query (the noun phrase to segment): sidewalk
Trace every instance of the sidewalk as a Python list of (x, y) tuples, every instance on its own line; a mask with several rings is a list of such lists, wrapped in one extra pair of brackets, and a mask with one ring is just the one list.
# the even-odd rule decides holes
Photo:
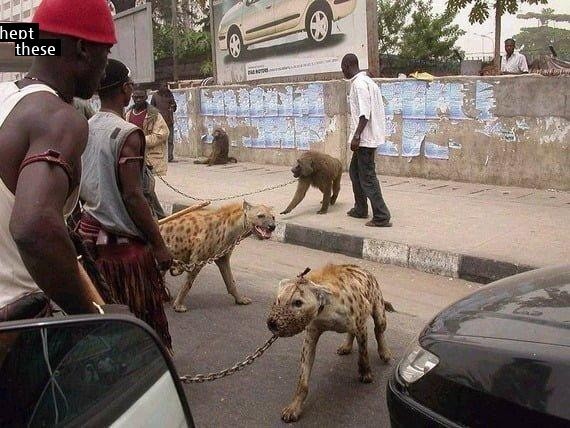
[[(296, 184), (244, 197), (248, 202), (266, 204), (274, 207), (279, 226), (275, 232), (273, 239), (314, 248), (412, 268), (427, 272), (479, 281), (487, 282), (532, 268), (570, 262), (570, 192), (562, 192), (391, 176), (380, 176), (383, 194), (392, 215), (393, 228), (372, 228), (364, 226), (365, 221), (348, 217), (345, 212), (352, 207), (353, 200), (350, 179), (345, 172), (337, 204), (331, 207), (326, 215), (317, 215), (322, 195), (317, 189), (310, 188), (305, 198), (294, 211), (284, 216), (277, 214), (287, 206), (295, 191)], [(200, 198), (215, 198), (236, 195), (288, 182), (293, 179), (288, 167), (243, 163), (214, 166), (196, 165), (185, 159), (176, 163), (169, 163), (166, 180), (181, 191)], [(155, 190), (168, 213), (197, 202), (176, 194), (157, 178)], [(214, 202), (212, 207), (228, 202)]]

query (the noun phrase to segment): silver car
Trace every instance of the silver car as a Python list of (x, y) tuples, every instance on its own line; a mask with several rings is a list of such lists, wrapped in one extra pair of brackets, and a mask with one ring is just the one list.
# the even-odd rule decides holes
[(233, 59), (238, 59), (243, 53), (247, 47), (253, 44), (281, 37), (306, 30), (309, 39), (316, 43), (322, 43), (330, 36), (333, 22), (349, 15), (353, 12), (356, 6), (356, 0), (246, 0), (238, 3), (225, 13), (220, 22), (218, 32), (218, 41), (219, 49), (223, 51), (228, 50)]

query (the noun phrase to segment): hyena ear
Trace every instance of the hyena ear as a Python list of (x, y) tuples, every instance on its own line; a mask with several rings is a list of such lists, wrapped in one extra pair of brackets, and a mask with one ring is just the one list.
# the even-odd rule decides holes
[(244, 199), (243, 206), (244, 211), (250, 210), (252, 207), (252, 205), (246, 201)]
[(317, 299), (317, 300), (321, 306), (324, 306), (330, 303), (330, 297), (332, 294), (329, 289), (320, 285), (313, 283), (311, 283), (310, 288), (311, 292), (314, 294)]
[(290, 280), (288, 279), (283, 279), (279, 282), (278, 289), (280, 291), (288, 284)]

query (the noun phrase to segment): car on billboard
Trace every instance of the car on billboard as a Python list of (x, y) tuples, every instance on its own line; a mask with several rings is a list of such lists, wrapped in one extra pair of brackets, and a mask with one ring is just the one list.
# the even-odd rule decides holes
[(306, 31), (308, 38), (314, 43), (322, 43), (330, 36), (332, 29), (332, 23), (351, 14), (355, 9), (357, 0), (244, 0), (236, 4), (223, 15), (218, 28), (218, 45), (220, 50), (227, 51), (233, 59), (238, 59), (250, 45), (296, 33)]

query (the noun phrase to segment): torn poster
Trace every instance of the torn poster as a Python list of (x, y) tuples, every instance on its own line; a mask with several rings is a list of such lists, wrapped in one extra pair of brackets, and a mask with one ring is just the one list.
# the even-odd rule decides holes
[(265, 117), (274, 117), (278, 116), (278, 95), (277, 91), (272, 89), (267, 89), (264, 94), (264, 101)]
[(441, 146), (431, 142), (426, 141), (424, 146), (425, 150), (425, 157), (431, 159), (445, 159), (445, 160), (449, 159), (449, 147), (445, 146)]
[(293, 115), (298, 117), (308, 115), (309, 111), (309, 101), (306, 90), (302, 87), (298, 87), (294, 89), (293, 111)]
[(478, 119), (485, 120), (492, 120), (494, 116), (491, 111), (495, 106), (495, 101), (493, 85), (485, 82), (477, 81), (476, 84), (476, 88), (475, 107), (478, 112)]
[(420, 81), (406, 81), (401, 83), (402, 89), (402, 101), (403, 105), (402, 112), (402, 117), (408, 119), (424, 119), (426, 116), (426, 89), (427, 85), (426, 82)]
[(440, 82), (434, 81), (427, 86), (426, 93), (425, 104), (426, 102), (425, 113), (425, 117), (431, 119), (436, 119), (440, 117), (440, 113), (444, 113), (447, 111), (447, 107), (445, 93), (445, 87), (446, 85)]
[(295, 118), (289, 117), (283, 119), (285, 121), (278, 124), (279, 128), (279, 134), (281, 138), (280, 143), (281, 148), (291, 149), (295, 149)]
[(308, 97), (309, 107), (308, 115), (314, 117), (325, 117), (324, 104), (324, 88), (322, 84), (309, 84), (306, 93), (307, 97)]
[(279, 99), (278, 110), (278, 115), (282, 117), (293, 116), (293, 86), (286, 86), (284, 92), (279, 92), (278, 95)]
[(237, 115), (241, 117), (250, 117), (250, 95), (248, 90), (244, 88), (240, 88), (238, 91), (238, 108)]
[(204, 89), (200, 91), (200, 104), (201, 114), (205, 116), (208, 116), (213, 115), (213, 100), (211, 95), (210, 94), (210, 90), (206, 90)]
[(235, 91), (233, 90), (224, 90), (223, 95), (225, 110), (225, 116), (237, 116), (238, 106)]
[(249, 90), (250, 110), (250, 117), (264, 117), (265, 113), (264, 100), (264, 91), (261, 87), (256, 87)]
[(224, 116), (225, 114), (224, 99), (224, 91), (220, 90), (213, 90), (211, 94), (212, 96), (212, 114), (216, 116)]
[(433, 125), (426, 120), (410, 119), (404, 119), (402, 122), (402, 156), (407, 157), (419, 156), (420, 154), (421, 146), (428, 131)]
[(400, 114), (402, 111), (402, 96), (401, 87), (400, 83), (383, 83), (379, 84), (384, 101), (385, 110), (385, 114), (388, 115)]
[(462, 83), (448, 83), (446, 93), (446, 103), (448, 110), (448, 117), (451, 119), (467, 119), (467, 118), (463, 111), (463, 104), (464, 100), (463, 85)]

